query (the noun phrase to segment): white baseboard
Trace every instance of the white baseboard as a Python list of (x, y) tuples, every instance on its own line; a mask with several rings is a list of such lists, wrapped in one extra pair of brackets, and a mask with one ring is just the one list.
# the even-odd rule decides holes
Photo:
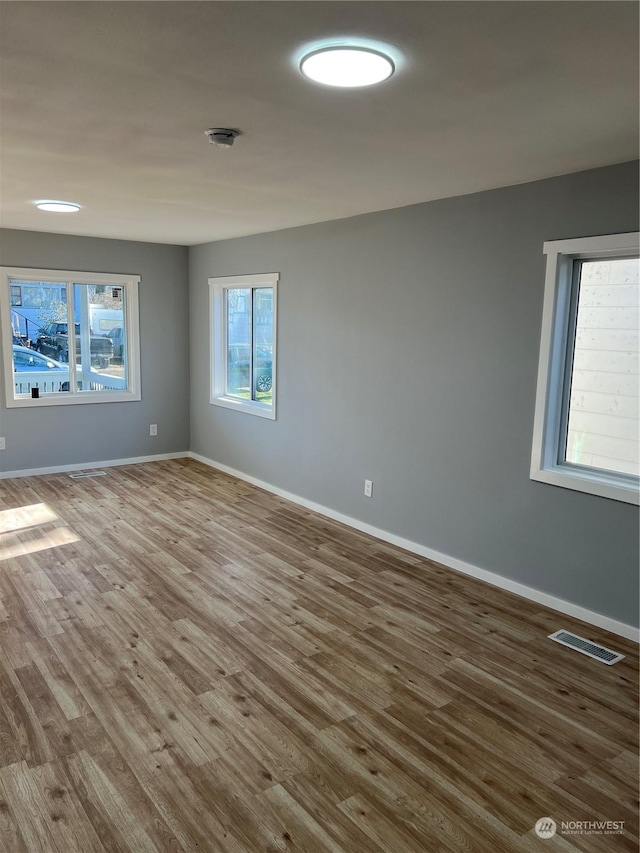
[(0, 480), (59, 473), (90, 470), (100, 468), (120, 466), (180, 458), (186, 458), (190, 456), (189, 451), (178, 452), (103, 461), (94, 461), (83, 464), (75, 464), (28, 469), (23, 469), (6, 472), (0, 472)]
[(401, 537), (274, 486), (245, 473), (190, 451), (189, 457), (210, 467), (233, 476), (341, 523), (423, 557), (549, 608), (560, 612), (635, 642), (640, 642), (640, 629), (585, 608), (466, 562)]

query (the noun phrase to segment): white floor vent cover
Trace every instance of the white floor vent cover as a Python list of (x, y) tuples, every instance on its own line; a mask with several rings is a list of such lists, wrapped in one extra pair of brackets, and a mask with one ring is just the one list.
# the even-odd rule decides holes
[(102, 476), (106, 476), (106, 472), (102, 471), (91, 471), (91, 472), (70, 474), (69, 477), (73, 479), (86, 478), (97, 477)]
[(622, 660), (625, 656), (619, 653), (613, 651), (579, 636), (563, 630), (560, 630), (548, 636), (549, 638), (559, 643), (600, 661), (608, 665), (612, 665)]

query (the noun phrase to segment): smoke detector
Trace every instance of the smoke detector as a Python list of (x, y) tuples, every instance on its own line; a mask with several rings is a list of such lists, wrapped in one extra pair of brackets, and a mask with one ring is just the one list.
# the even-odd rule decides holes
[(210, 143), (218, 147), (226, 148), (230, 148), (234, 143), (235, 138), (240, 135), (240, 131), (234, 129), (224, 128), (210, 128), (204, 132)]

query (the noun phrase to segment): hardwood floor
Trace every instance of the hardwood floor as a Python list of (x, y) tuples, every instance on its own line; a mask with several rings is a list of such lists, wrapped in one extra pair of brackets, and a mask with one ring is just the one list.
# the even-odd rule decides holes
[[(428, 853), (440, 851), (638, 850), (636, 645), (463, 576), (305, 510), (188, 459), (110, 469), (105, 477), (76, 481), (63, 474), (0, 482), (0, 796), (0, 850), (12, 853), (85, 853), (162, 851), (348, 853)], [(612, 668), (551, 642), (545, 636), (563, 626), (628, 655)], [(561, 821), (624, 821), (623, 835), (561, 834)], [(549, 841), (537, 837), (533, 825), (544, 815), (556, 820), (559, 832)]]

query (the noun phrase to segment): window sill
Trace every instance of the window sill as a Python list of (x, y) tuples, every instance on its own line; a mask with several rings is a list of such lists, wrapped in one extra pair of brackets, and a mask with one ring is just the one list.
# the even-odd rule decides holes
[(99, 403), (130, 402), (141, 400), (141, 394), (132, 392), (101, 393), (89, 392), (85, 395), (70, 395), (65, 392), (55, 392), (57, 393), (44, 394), (36, 399), (29, 396), (13, 398), (7, 401), (7, 408), (21, 408), (77, 405)]
[(533, 467), (529, 476), (533, 480), (549, 484), (635, 505), (640, 505), (640, 490), (637, 483), (630, 481), (626, 482), (621, 478), (609, 476), (605, 473), (601, 474), (568, 466), (556, 466), (545, 468)]
[(218, 406), (267, 419), (276, 420), (275, 408), (272, 406), (266, 406), (258, 402), (254, 401), (245, 400), (227, 396), (211, 397), (210, 404)]

